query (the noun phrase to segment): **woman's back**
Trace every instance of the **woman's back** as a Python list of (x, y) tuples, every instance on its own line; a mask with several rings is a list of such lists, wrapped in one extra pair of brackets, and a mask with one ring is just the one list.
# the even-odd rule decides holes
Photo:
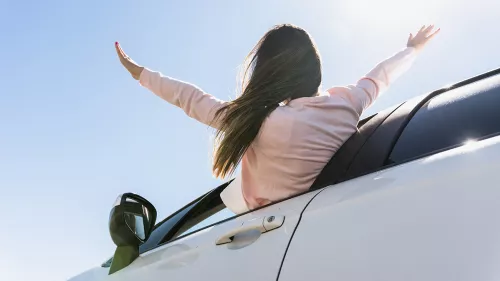
[(320, 95), (322, 96), (297, 99), (284, 106), (278, 107), (264, 122), (259, 134), (247, 151), (242, 161), (242, 189), (244, 197), (250, 209), (308, 190), (325, 165), (345, 141), (355, 132), (359, 116), (350, 104), (339, 96)]

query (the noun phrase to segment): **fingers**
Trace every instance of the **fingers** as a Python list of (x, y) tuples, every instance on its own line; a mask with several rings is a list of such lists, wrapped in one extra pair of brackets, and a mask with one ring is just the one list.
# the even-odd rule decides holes
[(126, 60), (131, 61), (130, 57), (127, 55), (126, 54), (123, 50), (118, 42), (115, 42), (115, 47), (120, 58), (121, 59), (122, 59)]
[(433, 25), (423, 25), (420, 29), (415, 36), (416, 37), (426, 36), (427, 32), (428, 33), (430, 27), (431, 29)]
[(409, 47), (413, 47), (418, 49), (422, 49), (435, 35), (439, 33), (440, 29), (434, 30), (435, 26), (434, 24), (430, 25), (423, 25), (417, 33), (415, 34), (410, 33), (408, 40), (407, 46)]
[(118, 48), (120, 52), (123, 57), (123, 58), (127, 59), (128, 57), (121, 47), (119, 43), (118, 44)]
[(439, 27), (437, 30), (436, 30), (426, 38), (429, 40), (435, 36), (435, 35), (439, 33), (440, 29)]
[(115, 42), (115, 48), (121, 63), (127, 70), (132, 76), (134, 79), (139, 80), (140, 78), (140, 74), (142, 73), (143, 67), (139, 66), (136, 62), (131, 59), (126, 54), (123, 50), (118, 42)]
[(126, 56), (120, 46), (118, 42), (115, 42), (115, 48), (117, 52), (120, 61), (126, 68), (128, 62), (126, 58)]
[(416, 37), (422, 38), (420, 37), (422, 37), (426, 38), (434, 36), (440, 29), (437, 30), (433, 32), (435, 25), (433, 24), (429, 25), (423, 25), (418, 32), (412, 39)]
[(115, 42), (115, 48), (118, 55), (121, 60), (123, 56), (123, 55), (120, 49), (119, 44), (118, 42)]
[(432, 25), (429, 25), (424, 31), (424, 32), (426, 35), (430, 33), (434, 27), (433, 23)]
[(117, 47), (120, 53), (123, 58), (127, 58), (127, 56), (123, 50), (118, 42), (117, 43)]

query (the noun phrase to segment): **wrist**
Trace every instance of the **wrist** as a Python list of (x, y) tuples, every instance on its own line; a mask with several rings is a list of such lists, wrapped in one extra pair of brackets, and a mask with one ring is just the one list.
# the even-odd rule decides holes
[(407, 48), (413, 48), (414, 50), (419, 52), (423, 47), (425, 46), (421, 45), (407, 44)]
[(144, 69), (144, 67), (140, 66), (138, 66), (136, 72), (135, 70), (135, 75), (133, 75), (133, 78), (137, 80), (140, 80), (141, 74), (143, 73)]

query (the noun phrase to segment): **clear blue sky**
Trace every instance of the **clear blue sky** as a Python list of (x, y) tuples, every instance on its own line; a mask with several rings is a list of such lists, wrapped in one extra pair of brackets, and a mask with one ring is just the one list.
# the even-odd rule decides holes
[(130, 56), (140, 63), (168, 75), (189, 81), (220, 98), (234, 97), (237, 68), (253, 45), (268, 28), (277, 23), (294, 23), (307, 29), (315, 38), (322, 54), (324, 71), (324, 87), (352, 83), (378, 62), (404, 46), (409, 32), (433, 20), (443, 31), (421, 56), (409, 73), (400, 79), (373, 107), (371, 113), (406, 99), (500, 66), (500, 48), (498, 12), (500, 4), (492, 0), (469, 1), (445, 0), (433, 5), (431, 0), (414, 1), (390, 0), (300, 1), (296, 0), (212, 1), (129, 1), (53, 1), (0, 0), (0, 54), (0, 180), (2, 221), (0, 261), (0, 280), (64, 280), (86, 269), (100, 264), (112, 255), (114, 246), (108, 235), (107, 223), (110, 207), (119, 193), (130, 191), (143, 195), (155, 204), (162, 218), (218, 184), (210, 172), (211, 133), (207, 128), (184, 116), (182, 112), (143, 89), (122, 68), (115, 54), (113, 43), (119, 41)]

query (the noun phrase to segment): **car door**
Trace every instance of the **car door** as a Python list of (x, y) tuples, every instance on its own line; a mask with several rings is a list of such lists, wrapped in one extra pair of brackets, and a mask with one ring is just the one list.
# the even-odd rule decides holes
[(348, 169), (346, 179), (351, 179), (325, 189), (315, 197), (306, 209), (288, 250), (279, 279), (285, 281), (304, 280), (314, 275), (314, 280), (496, 280), (500, 277), (500, 226), (497, 222), (500, 214), (500, 191), (498, 187), (500, 160), (500, 75), (496, 72), (445, 91), (440, 91), (412, 104), (418, 104), (413, 109), (402, 107), (391, 114), (366, 142)]
[[(223, 205), (219, 196), (222, 186), (201, 199), (190, 207), (188, 211), (182, 210), (176, 214), (184, 213), (180, 220), (171, 222), (167, 220), (162, 224), (169, 223), (168, 231), (162, 233), (164, 237), (154, 243), (160, 244), (153, 247), (149, 246), (134, 262), (125, 268), (113, 274), (104, 277), (100, 280), (141, 280), (146, 281), (169, 280), (219, 280), (223, 281), (244, 280), (275, 280), (277, 276), (290, 239), (298, 223), (302, 212), (313, 197), (318, 191), (308, 193), (238, 216), (232, 216)], [(212, 224), (214, 217), (223, 221), (216, 221)], [(152, 239), (159, 239), (152, 234)]]

